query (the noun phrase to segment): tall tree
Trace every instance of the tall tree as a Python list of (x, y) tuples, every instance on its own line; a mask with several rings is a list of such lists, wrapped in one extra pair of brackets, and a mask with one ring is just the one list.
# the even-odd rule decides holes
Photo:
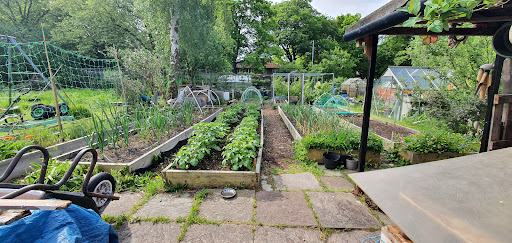
[(231, 0), (232, 2), (229, 7), (231, 10), (231, 17), (233, 24), (233, 30), (230, 37), (234, 40), (233, 52), (231, 58), (233, 69), (235, 69), (237, 62), (244, 59), (246, 63), (255, 66), (260, 66), (269, 61), (273, 55), (281, 53), (276, 45), (277, 41), (269, 32), (276, 27), (275, 14), (275, 10), (271, 9), (271, 4), (266, 0)]

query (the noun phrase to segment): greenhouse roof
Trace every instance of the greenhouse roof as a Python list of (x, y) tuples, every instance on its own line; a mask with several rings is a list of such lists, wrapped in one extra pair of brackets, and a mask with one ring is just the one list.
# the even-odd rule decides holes
[(398, 84), (402, 88), (410, 90), (414, 88), (415, 84), (418, 84), (420, 88), (426, 90), (434, 88), (435, 89), (439, 89), (439, 87), (442, 83), (441, 79), (438, 78), (440, 74), (436, 71), (425, 67), (401, 66), (389, 66), (387, 71), (382, 75), (381, 80), (384, 77), (391, 76)]
[(348, 79), (344, 82), (341, 84), (344, 85), (357, 84), (361, 84), (365, 85), (366, 84), (366, 80), (364, 80), (360, 78), (352, 78)]

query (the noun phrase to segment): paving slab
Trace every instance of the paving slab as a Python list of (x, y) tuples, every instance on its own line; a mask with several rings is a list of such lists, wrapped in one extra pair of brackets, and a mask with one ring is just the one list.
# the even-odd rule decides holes
[(119, 228), (117, 232), (119, 238), (119, 242), (148, 242), (177, 242), (179, 236), (181, 232), (182, 228), (181, 229), (182, 224), (174, 223), (175, 222), (167, 223), (137, 222), (139, 223), (126, 223)]
[(256, 193), (256, 217), (255, 215), (256, 222), (260, 222), (266, 225), (283, 225), (306, 226), (316, 226), (318, 225), (311, 208), (309, 208), (302, 191), (293, 191), (289, 192), (283, 191), (273, 191), (269, 192), (265, 191), (260, 191)]
[(325, 176), (342, 176), (341, 172), (338, 170), (334, 170), (326, 169), (324, 165), (318, 165), (318, 168), (322, 170), (323, 170)]
[(335, 190), (350, 190), (350, 191), (354, 189), (354, 187), (348, 180), (343, 177), (322, 177), (321, 180), (322, 184), (323, 182), (327, 187), (327, 188)]
[(253, 214), (253, 203), (255, 194), (254, 190), (237, 190), (237, 193), (235, 197), (231, 199), (226, 199), (222, 198), (221, 193), (222, 189), (210, 189), (207, 198), (201, 203), (199, 216), (211, 220), (218, 221), (241, 222), (250, 222)]
[(182, 242), (200, 242), (217, 243), (224, 242), (252, 242), (252, 225), (231, 225), (227, 224), (215, 225), (195, 224), (190, 226), (189, 226)]
[(376, 228), (381, 226), (377, 219), (372, 215), (366, 206), (365, 206), (350, 193), (320, 192), (307, 192), (308, 195), (314, 210), (322, 226), (328, 228), (351, 228), (355, 229), (368, 228), (372, 227)]
[(184, 192), (182, 193), (166, 193), (158, 194), (152, 198), (147, 201), (136, 213), (131, 216), (136, 217), (156, 217), (161, 216), (169, 218), (173, 220), (180, 217), (187, 217), (190, 212), (191, 208), (193, 204), (193, 193), (189, 192)]
[[(355, 231), (343, 232), (337, 232), (330, 235), (327, 241), (327, 243), (357, 243), (362, 242), (366, 239), (370, 237), (378, 236), (380, 235), (380, 231), (371, 232), (359, 230), (353, 230)], [(366, 242), (377, 242), (374, 240), (370, 240)]]
[(304, 242), (322, 242), (321, 238), (321, 234), (320, 230), (316, 229), (294, 228), (283, 228), (263, 226), (258, 226), (255, 230), (254, 242), (262, 243), (266, 242), (270, 243), (279, 242), (293, 243)]
[(274, 186), (279, 190), (306, 190), (310, 189), (317, 190), (321, 190), (322, 188), (317, 180), (314, 175), (310, 172), (304, 172), (306, 173), (290, 174), (283, 174), (274, 176)]
[(143, 195), (142, 193), (134, 192), (124, 192), (120, 193), (115, 193), (115, 196), (119, 196), (121, 200), (115, 200), (111, 201), (103, 213), (103, 215), (115, 216), (116, 217), (125, 214), (129, 213), (130, 211), (135, 205), (138, 201), (142, 199)]

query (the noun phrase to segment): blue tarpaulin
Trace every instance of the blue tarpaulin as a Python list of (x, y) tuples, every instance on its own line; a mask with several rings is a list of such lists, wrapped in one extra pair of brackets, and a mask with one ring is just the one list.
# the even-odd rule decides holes
[(65, 210), (45, 211), (33, 210), (31, 215), (25, 218), (19, 220), (9, 225), (0, 226), (0, 242), (7, 242), (11, 243), (20, 242), (75, 242), (79, 243), (84, 242), (110, 242), (117, 243), (118, 239), (117, 234), (110, 224), (103, 221), (99, 215), (90, 209), (86, 209), (73, 204)]

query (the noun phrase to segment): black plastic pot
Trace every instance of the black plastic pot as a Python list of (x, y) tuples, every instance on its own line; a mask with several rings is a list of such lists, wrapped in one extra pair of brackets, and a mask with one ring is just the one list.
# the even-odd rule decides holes
[(323, 153), (323, 161), (326, 169), (335, 169), (340, 166), (340, 161), (341, 155), (337, 153), (331, 152), (327, 152)]

